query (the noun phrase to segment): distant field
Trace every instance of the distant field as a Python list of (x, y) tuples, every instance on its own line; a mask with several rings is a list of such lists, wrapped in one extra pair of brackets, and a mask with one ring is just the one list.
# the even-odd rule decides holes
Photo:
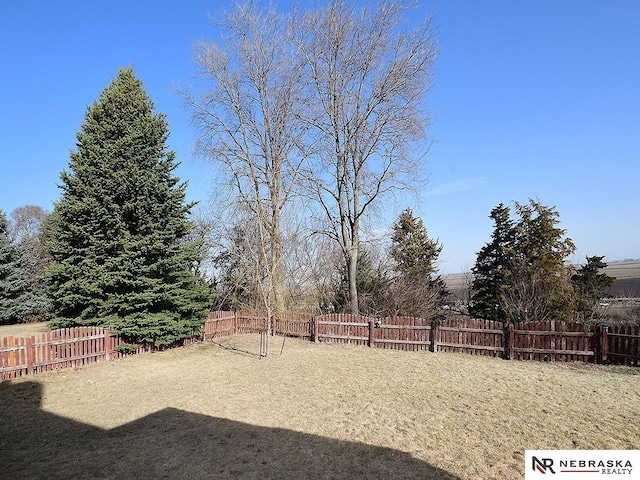
[(273, 341), (274, 358), (258, 360), (259, 336), (236, 336), (221, 340), (220, 345), (204, 344), (91, 365), (76, 371), (66, 370), (1, 383), (0, 478), (95, 479), (117, 478), (152, 479), (281, 479), (285, 478), (386, 479), (523, 479), (525, 449), (636, 449), (640, 447), (640, 420), (637, 413), (640, 396), (640, 369), (579, 364), (551, 364), (511, 361), (457, 354), (400, 351), (318, 344), (288, 338), (281, 356), (281, 337)]
[(613, 296), (620, 296), (625, 297), (640, 298), (640, 262), (634, 262), (630, 263), (624, 263), (609, 265), (605, 270), (608, 275), (616, 278), (610, 291)]
[(605, 272), (609, 275), (617, 278), (618, 279), (633, 279), (640, 278), (640, 262), (631, 262), (629, 263), (619, 263), (610, 265), (605, 268)]
[(449, 289), (461, 289), (466, 287), (471, 277), (471, 273), (466, 274), (460, 273), (455, 274), (447, 274), (443, 276), (444, 281)]
[[(619, 296), (636, 298), (640, 298), (640, 262), (630, 262), (628, 263), (619, 263), (609, 265), (604, 271), (609, 275), (616, 278), (615, 282), (610, 291), (612, 296)], [(460, 274), (452, 274), (444, 275), (443, 277), (450, 291), (459, 297), (467, 286), (470, 274)]]

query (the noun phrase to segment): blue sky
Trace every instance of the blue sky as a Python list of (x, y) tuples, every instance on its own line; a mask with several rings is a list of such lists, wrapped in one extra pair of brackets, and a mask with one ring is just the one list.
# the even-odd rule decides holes
[[(413, 211), (422, 217), (431, 235), (442, 241), (441, 272), (450, 274), (472, 268), (476, 252), (488, 241), (493, 226), (488, 216), (494, 205), (533, 198), (558, 208), (563, 227), (579, 248), (572, 261), (583, 261), (585, 255), (606, 255), (607, 261), (640, 257), (640, 4), (637, 0), (438, 0), (422, 4), (414, 13), (416, 19), (432, 12), (440, 29), (438, 71), (429, 105), (436, 112), (430, 133), (435, 141), (425, 167), (430, 182), (420, 193), (422, 204)], [(37, 204), (49, 210), (59, 197), (58, 178), (67, 163), (86, 109), (122, 67), (131, 64), (160, 111), (168, 116), (171, 132), (170, 145), (182, 163), (177, 174), (189, 182), (188, 199), (206, 201), (209, 196), (212, 166), (193, 156), (194, 131), (174, 87), (191, 82), (196, 70), (191, 60), (194, 41), (218, 37), (207, 16), (230, 6), (231, 1), (49, 1), (33, 0), (22, 2), (4, 2), (0, 8), (0, 133), (0, 209), (9, 212), (20, 205)], [(289, 2), (279, 2), (285, 10)]]

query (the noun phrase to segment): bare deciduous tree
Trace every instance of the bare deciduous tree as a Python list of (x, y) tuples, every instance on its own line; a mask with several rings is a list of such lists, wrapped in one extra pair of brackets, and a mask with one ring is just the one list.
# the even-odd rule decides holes
[[(371, 7), (366, 5), (360, 10), (343, 0), (333, 0), (326, 7), (300, 15), (297, 20), (293, 42), (297, 45), (304, 59), (309, 107), (306, 118), (314, 133), (317, 144), (317, 155), (310, 183), (317, 196), (327, 227), (324, 232), (339, 243), (348, 268), (350, 301), (353, 313), (358, 313), (356, 274), (361, 225), (364, 215), (388, 193), (411, 187), (419, 176), (419, 167), (428, 147), (426, 133), (429, 117), (425, 102), (429, 90), (437, 51), (429, 18), (415, 30), (408, 30), (405, 22), (410, 6), (404, 1), (384, 0)], [(419, 153), (413, 148), (422, 140), (424, 151)]]
[(411, 316), (423, 318), (440, 319), (446, 311), (442, 309), (446, 296), (446, 291), (444, 287), (444, 282), (439, 278), (432, 282), (422, 284), (418, 284), (406, 278), (401, 277), (396, 279), (390, 284), (384, 299), (384, 314), (388, 316)]
[(295, 235), (288, 236), (285, 264), (287, 275), (287, 291), (289, 304), (296, 310), (311, 313), (325, 313), (334, 311), (333, 303), (336, 286), (339, 282), (339, 268), (342, 264), (342, 256), (336, 243), (327, 237), (320, 235), (310, 235), (308, 230), (301, 230)]
[(214, 267), (215, 299), (216, 308), (225, 310), (252, 309), (258, 309), (264, 304), (263, 291), (263, 277), (265, 270), (262, 266), (263, 260), (259, 253), (257, 225), (249, 219), (253, 218), (238, 212), (236, 218), (221, 222), (216, 255), (211, 259)]
[(553, 311), (550, 307), (549, 302), (545, 301), (551, 294), (548, 284), (544, 282), (541, 276), (536, 272), (531, 272), (525, 268), (515, 269), (510, 278), (511, 283), (508, 288), (501, 288), (500, 299), (501, 306), (505, 312), (508, 320), (513, 323), (533, 321), (545, 321), (551, 318)]
[(211, 261), (216, 243), (217, 234), (216, 230), (219, 219), (215, 218), (212, 212), (201, 206), (197, 206), (191, 211), (189, 220), (192, 224), (192, 229), (185, 238), (185, 242), (197, 243), (200, 247), (201, 254), (197, 260), (192, 266), (192, 273), (201, 278), (206, 284), (211, 282), (213, 266)]
[(283, 298), (284, 279), (282, 261), (283, 255), (281, 223), (284, 210), (294, 194), (304, 155), (302, 140), (306, 127), (299, 119), (301, 80), (295, 54), (287, 40), (287, 19), (277, 14), (273, 8), (261, 12), (249, 1), (226, 13), (218, 25), (224, 31), (222, 45), (209, 42), (199, 43), (196, 47), (196, 59), (202, 78), (209, 83), (201, 95), (186, 94), (187, 102), (193, 113), (193, 119), (200, 129), (199, 148), (204, 155), (219, 166), (226, 177), (226, 185), (232, 192), (231, 198), (239, 203), (243, 210), (250, 211), (256, 224), (261, 268), (265, 268), (264, 301), (267, 310), (281, 311), (284, 305)]
[(35, 238), (40, 234), (42, 226), (48, 214), (42, 207), (35, 205), (26, 205), (14, 209), (11, 213), (9, 226), (11, 235), (14, 241), (20, 241)]

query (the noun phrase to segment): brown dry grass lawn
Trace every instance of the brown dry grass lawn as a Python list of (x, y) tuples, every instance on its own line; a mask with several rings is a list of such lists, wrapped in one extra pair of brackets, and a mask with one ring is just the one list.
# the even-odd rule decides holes
[(28, 337), (50, 331), (47, 322), (40, 322), (36, 323), (31, 323), (7, 325), (0, 325), (0, 338), (9, 336), (20, 337)]
[(640, 369), (573, 364), (528, 363), (444, 353), (415, 353), (311, 343), (287, 339), (283, 355), (279, 355), (281, 338), (271, 343), (276, 355), (266, 360), (257, 359), (258, 336), (234, 336), (219, 342), (136, 356), (72, 371), (60, 371), (0, 384), (0, 478), (97, 478), (104, 479), (293, 478), (390, 479), (397, 478), (522, 479), (525, 449), (640, 449)]

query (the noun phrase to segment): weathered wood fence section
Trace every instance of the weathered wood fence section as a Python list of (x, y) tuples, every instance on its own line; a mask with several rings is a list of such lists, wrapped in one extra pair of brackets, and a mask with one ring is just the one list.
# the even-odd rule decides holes
[[(406, 317), (373, 318), (346, 314), (333, 314), (314, 317), (302, 314), (288, 314), (285, 318), (273, 318), (271, 334), (295, 336), (317, 342), (344, 344), (411, 351), (452, 352), (519, 360), (606, 363), (640, 366), (640, 327), (607, 327), (595, 325), (571, 324), (563, 322), (533, 322), (511, 325), (502, 322), (461, 317), (440, 322), (420, 318)], [(215, 331), (217, 336), (265, 331), (267, 327), (266, 312), (217, 312), (209, 317), (211, 321), (220, 315), (228, 320), (234, 317), (236, 328), (225, 327)]]
[(218, 311), (210, 313), (207, 320), (204, 325), (203, 332), (204, 341), (210, 341), (222, 337), (233, 335), (238, 331), (237, 326), (237, 314), (233, 312)]
[(331, 314), (313, 318), (313, 340), (320, 342), (348, 344), (409, 351), (418, 351), (429, 350), (432, 344), (432, 321), (424, 319), (411, 317), (389, 317), (377, 319), (346, 314)]
[(550, 321), (546, 322), (531, 322), (509, 326), (509, 358), (519, 360), (550, 361), (575, 361), (603, 363), (606, 359), (606, 348), (602, 349), (602, 336), (599, 328), (593, 325), (571, 324), (560, 322)]
[(505, 330), (505, 323), (496, 321), (467, 318), (456, 320), (448, 320), (440, 324), (434, 322), (434, 346), (433, 351), (440, 352), (451, 352), (504, 358), (508, 355)]
[(370, 341), (372, 337), (370, 333), (375, 330), (370, 326), (370, 319), (363, 317), (346, 314), (332, 314), (315, 317), (314, 322), (314, 340), (329, 343), (335, 343), (366, 346), (366, 345), (373, 346)]
[(559, 322), (540, 322), (511, 325), (496, 321), (468, 318), (452, 319), (441, 323), (419, 318), (403, 317), (393, 317), (374, 319), (349, 315), (336, 314), (316, 317), (313, 339), (319, 342), (339, 343), (414, 351), (424, 350), (488, 356), (507, 359), (546, 361), (568, 361), (599, 362), (606, 361), (607, 348), (602, 348), (602, 335), (594, 326), (572, 325)]
[[(205, 341), (213, 340), (219, 338), (236, 334), (252, 334), (265, 332), (268, 325), (266, 312), (245, 310), (236, 312), (223, 311), (211, 312), (203, 328), (203, 336)], [(313, 316), (309, 314), (301, 314), (289, 313), (282, 316), (272, 318), (272, 335), (284, 335), (309, 340), (313, 340)]]
[[(452, 319), (442, 322), (410, 317), (374, 318), (341, 314), (317, 316), (291, 313), (281, 317), (272, 318), (270, 334), (296, 337), (311, 341), (365, 346), (410, 351), (452, 352), (519, 360), (548, 361), (576, 361), (640, 366), (640, 326), (604, 326), (573, 324), (558, 322), (533, 322), (511, 325), (500, 322), (467, 318)], [(55, 369), (75, 367), (125, 356), (116, 348), (125, 342), (107, 329), (92, 326), (52, 331), (30, 337), (0, 337), (0, 381)], [(179, 343), (185, 345), (243, 333), (265, 333), (269, 324), (265, 313), (256, 311), (211, 312), (200, 332)], [(137, 345), (137, 353), (154, 351), (150, 345)]]
[(287, 314), (280, 316), (274, 318), (273, 323), (274, 334), (300, 338), (311, 341), (314, 337), (314, 316), (310, 314), (292, 313), (287, 313)]
[[(97, 362), (120, 358), (127, 355), (118, 351), (118, 347), (126, 342), (123, 339), (113, 335), (110, 328), (94, 327), (78, 327), (55, 330), (30, 337), (8, 337), (0, 338), (0, 381), (53, 370), (78, 367)], [(150, 352), (156, 350), (150, 345), (142, 344), (136, 346), (134, 353)], [(181, 345), (187, 345), (201, 341), (201, 334), (180, 342)]]
[(385, 317), (374, 322), (370, 321), (371, 341), (375, 347), (381, 348), (410, 351), (428, 351), (432, 349), (433, 341), (433, 331), (434, 325), (430, 320), (413, 317)]
[(0, 339), (0, 379), (14, 378), (33, 373), (39, 373), (56, 369), (74, 367), (109, 359), (119, 355), (114, 349), (119, 343), (119, 339), (112, 337), (110, 330), (97, 327), (77, 327), (79, 328), (62, 329), (44, 333), (30, 337), (8, 337)]
[(602, 341), (607, 359), (610, 363), (635, 366), (640, 366), (640, 326), (611, 326), (609, 327), (602, 327)]

